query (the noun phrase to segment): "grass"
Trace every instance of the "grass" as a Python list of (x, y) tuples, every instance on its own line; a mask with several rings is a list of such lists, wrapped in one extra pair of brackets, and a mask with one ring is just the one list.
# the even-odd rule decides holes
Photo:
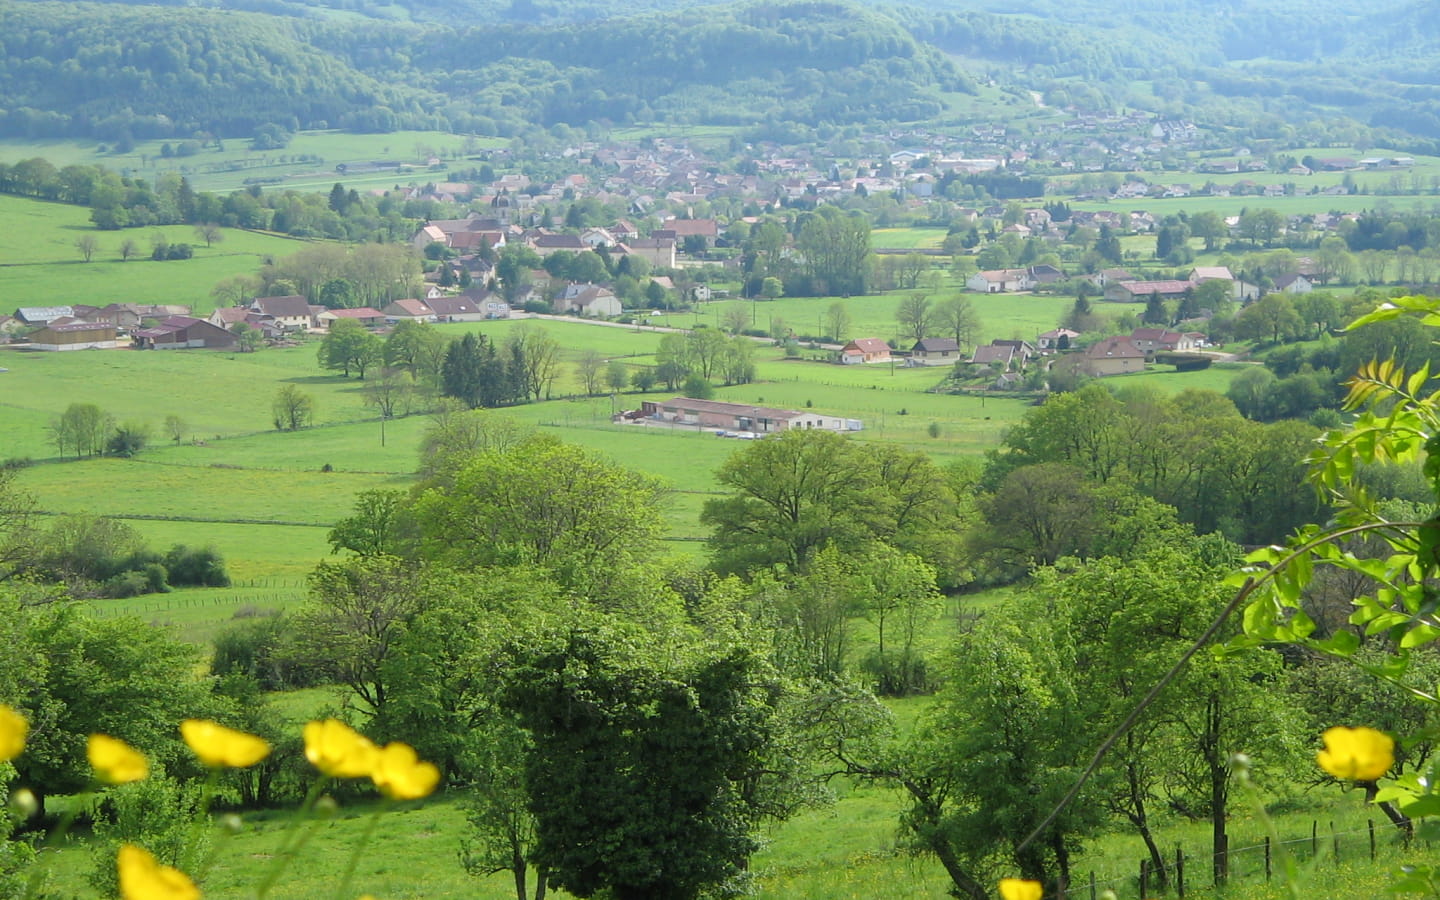
[[(94, 230), (85, 208), (0, 195), (0, 295), (5, 298), (3, 312), (12, 315), (17, 307), (85, 304), (104, 306), (110, 303), (177, 304), (189, 306), (204, 317), (215, 307), (209, 292), (219, 282), (238, 275), (253, 275), (266, 257), (290, 255), (304, 246), (300, 240), (223, 228), (223, 240), (207, 248), (188, 225), (106, 232)], [(189, 243), (194, 249), (193, 259), (156, 262), (149, 259), (153, 236), (162, 232), (170, 243)], [(82, 234), (96, 237), (98, 247), (90, 263), (84, 262), (74, 243)], [(119, 246), (126, 238), (135, 242), (141, 255), (124, 262), (119, 259)]]
[[(392, 187), (395, 183), (446, 181), (446, 165), (471, 166), (463, 157), (473, 152), (505, 146), (505, 139), (466, 137), (440, 132), (403, 131), (386, 134), (355, 134), (331, 130), (299, 132), (285, 149), (266, 151), (251, 151), (248, 140), (225, 140), (223, 152), (211, 145), (192, 157), (163, 157), (161, 140), (138, 142), (130, 153), (100, 152), (102, 144), (92, 141), (48, 141), (0, 140), (0, 161), (11, 162), (34, 157), (46, 158), (58, 168), (71, 164), (96, 165), (151, 180), (168, 172), (184, 175), (196, 189), (227, 193), (245, 186), (247, 178), (282, 179), (281, 187), (316, 189), (342, 179), (347, 187)], [(370, 174), (339, 174), (335, 166), (343, 164), (352, 169), (379, 160), (392, 160), (412, 167), (406, 172), (391, 170)], [(434, 170), (426, 164), (431, 155), (451, 161)], [(320, 162), (301, 160), (301, 156), (318, 157)]]

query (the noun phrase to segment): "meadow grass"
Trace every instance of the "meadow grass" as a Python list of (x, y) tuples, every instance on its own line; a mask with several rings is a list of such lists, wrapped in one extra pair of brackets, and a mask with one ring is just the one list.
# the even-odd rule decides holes
[[(247, 178), (283, 179), (277, 187), (315, 189), (341, 180), (348, 187), (370, 184), (385, 186), (447, 180), (446, 163), (433, 170), (426, 163), (432, 154), (467, 169), (471, 164), (462, 159), (467, 152), (506, 146), (503, 138), (464, 137), (443, 132), (403, 131), (384, 134), (358, 134), (331, 130), (298, 132), (284, 149), (254, 151), (247, 140), (226, 140), (222, 151), (209, 144), (200, 153), (185, 157), (163, 157), (161, 140), (137, 142), (131, 152), (100, 151), (101, 143), (87, 140), (0, 140), (0, 163), (36, 157), (47, 159), (58, 168), (71, 164), (94, 165), (152, 180), (166, 173), (184, 174), (195, 189), (227, 193), (245, 186)], [(338, 173), (337, 164), (353, 168), (381, 160), (397, 161), (411, 167), (404, 171), (390, 170), (367, 174)], [(300, 160), (301, 156), (319, 157), (319, 162)]]
[[(222, 239), (208, 248), (189, 225), (98, 232), (90, 222), (88, 208), (0, 195), (0, 295), (5, 298), (2, 311), (11, 315), (17, 307), (63, 305), (82, 303), (97, 306), (120, 303), (188, 305), (202, 318), (214, 308), (210, 293), (216, 283), (238, 275), (254, 275), (265, 258), (290, 255), (306, 243), (294, 238), (222, 228)], [(153, 237), (162, 233), (170, 243), (190, 243), (194, 252), (193, 259), (156, 262), (149, 259)], [(94, 237), (98, 245), (91, 262), (84, 262), (74, 243), (82, 234)], [(135, 242), (140, 255), (122, 263), (118, 247), (126, 238)]]
[(947, 236), (948, 230), (943, 227), (912, 227), (908, 228), (874, 228), (871, 233), (871, 247), (878, 249), (905, 249), (938, 248)]

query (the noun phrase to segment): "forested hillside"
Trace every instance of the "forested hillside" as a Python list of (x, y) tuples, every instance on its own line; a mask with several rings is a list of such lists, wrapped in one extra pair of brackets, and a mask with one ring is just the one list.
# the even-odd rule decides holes
[(1138, 108), (1269, 138), (1298, 127), (1312, 140), (1352, 141), (1363, 128), (1378, 129), (1373, 139), (1440, 138), (1440, 73), (1429, 3), (1392, 0), (1386, 9), (1360, 10), (1338, 2), (1180, 3), (1039, 2), (1018, 15), (998, 2), (864, 5), (828, 0), (713, 5), (657, 0), (617, 7), (585, 1), (563, 5), (545, 0), (444, 0), (427, 4), (370, 0), (243, 0), (184, 3), (38, 1), (6, 4), (0, 13), (0, 136), (92, 138), (109, 141), (196, 136), (249, 137), (259, 125), (379, 132), (410, 128), (511, 136), (537, 126), (646, 123), (748, 125), (777, 121), (809, 126), (927, 122), (945, 116), (944, 93), (975, 90), (970, 70), (1004, 85), (1053, 95), (1055, 104), (1088, 110)]

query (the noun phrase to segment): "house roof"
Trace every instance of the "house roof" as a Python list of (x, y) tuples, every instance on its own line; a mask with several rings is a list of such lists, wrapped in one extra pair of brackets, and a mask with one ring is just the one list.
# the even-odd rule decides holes
[(46, 326), (44, 330), (54, 333), (68, 333), (92, 331), (107, 331), (113, 336), (115, 329), (114, 325), (107, 323), (71, 322), (63, 324), (51, 324)]
[(16, 310), (15, 317), (30, 324), (45, 323), (58, 318), (74, 315), (74, 309), (70, 306), (51, 306), (47, 307), (23, 307)]
[(434, 315), (433, 309), (421, 300), (408, 298), (394, 301), (386, 307), (387, 314), (392, 310), (397, 310), (405, 315), (418, 318)]
[(946, 338), (924, 338), (919, 341), (911, 348), (911, 352), (921, 352), (928, 353), (935, 352), (958, 351), (959, 345), (954, 339)]
[(720, 401), (702, 400), (683, 397), (677, 397), (658, 405), (662, 408), (678, 408), (691, 411), (730, 414), (741, 417), (776, 420), (787, 420), (804, 415), (799, 411), (731, 403)]
[(986, 345), (976, 347), (970, 362), (980, 364), (1002, 363), (1008, 366), (1015, 356), (1015, 348), (1008, 345)]
[(531, 241), (532, 245), (537, 248), (585, 250), (591, 249), (578, 236), (567, 234), (543, 234), (534, 237)]
[(851, 341), (846, 345), (847, 349), (852, 346), (865, 353), (883, 353), (888, 354), (890, 351), (890, 347), (884, 340), (877, 338), (859, 338)]
[(255, 298), (252, 304), (252, 308), (264, 314), (280, 318), (308, 318), (310, 314), (309, 304), (306, 297), (298, 295), (287, 295), (287, 296)]
[(429, 301), (429, 306), (436, 314), (450, 316), (468, 314), (475, 314), (479, 312), (477, 305), (470, 299), (462, 296), (454, 297), (440, 297)]
[(1145, 353), (1133, 344), (1129, 337), (1119, 336), (1105, 339), (1096, 343), (1086, 350), (1086, 356), (1093, 359), (1114, 358), (1134, 358), (1141, 359), (1145, 358)]
[(1160, 281), (1126, 281), (1120, 282), (1119, 286), (1135, 296), (1157, 293), (1163, 296), (1168, 295), (1182, 294), (1194, 286), (1191, 282), (1175, 280), (1164, 280)]
[(1198, 283), (1209, 279), (1234, 280), (1234, 276), (1227, 266), (1195, 266), (1191, 274), (1191, 280)]
[(328, 310), (329, 314), (337, 318), (357, 319), (383, 318), (384, 314), (380, 311), (367, 306), (365, 307), (350, 309), (336, 309)]
[(216, 309), (211, 313), (213, 317), (227, 324), (227, 325), (246, 321), (249, 315), (253, 314), (254, 311), (245, 307), (221, 307)]

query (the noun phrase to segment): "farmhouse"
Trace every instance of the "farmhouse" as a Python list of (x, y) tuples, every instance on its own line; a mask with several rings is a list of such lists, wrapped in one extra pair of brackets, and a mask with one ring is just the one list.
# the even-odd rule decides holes
[(910, 352), (909, 365), (941, 365), (952, 364), (960, 356), (959, 345), (955, 340), (948, 338), (924, 338), (913, 345)]
[(1169, 280), (1160, 281), (1126, 281), (1110, 284), (1105, 288), (1104, 299), (1122, 302), (1146, 302), (1153, 295), (1157, 294), (1163, 300), (1172, 300), (1181, 298), (1195, 286), (1191, 281)]
[(557, 313), (572, 313), (579, 316), (596, 317), (618, 316), (622, 311), (622, 304), (611, 289), (589, 283), (583, 284), (569, 283), (554, 302), (554, 308)]
[(1103, 339), (1086, 350), (1083, 361), (1085, 371), (1094, 376), (1105, 376), (1144, 371), (1146, 354), (1127, 337), (1119, 336)]
[(1029, 270), (1021, 268), (981, 271), (974, 274), (966, 281), (967, 287), (977, 292), (993, 293), (1030, 290), (1036, 285)]
[(88, 349), (113, 349), (116, 345), (116, 329), (113, 325), (100, 323), (72, 322), (67, 324), (50, 324), (31, 334), (29, 346), (33, 349), (51, 351), (62, 351)]
[(138, 349), (179, 349), (192, 348), (231, 349), (237, 344), (236, 336), (225, 329), (205, 320), (186, 316), (171, 316), (156, 326), (137, 330), (132, 337), (133, 345)]
[(676, 241), (672, 238), (634, 238), (620, 245), (621, 252), (633, 254), (648, 261), (656, 268), (674, 268), (676, 264)]
[(45, 325), (57, 319), (75, 317), (75, 309), (70, 306), (51, 306), (49, 307), (26, 307), (18, 308), (14, 314), (14, 318), (27, 325)]
[(861, 430), (861, 421), (822, 414), (715, 401), (677, 397), (668, 401), (643, 401), (642, 416), (665, 423), (755, 434), (778, 433), (788, 430), (813, 429), (840, 431)]
[(1073, 342), (1080, 336), (1080, 332), (1061, 327), (1039, 334), (1035, 345), (1041, 354), (1050, 354), (1062, 349), (1068, 349)]
[(887, 362), (892, 360), (891, 349), (885, 341), (877, 338), (859, 338), (849, 342), (840, 350), (839, 361), (843, 364), (855, 364), (877, 362)]
[(382, 311), (388, 322), (413, 321), (435, 322), (437, 318), (433, 309), (426, 303), (417, 299), (409, 298), (394, 301), (386, 306)]
[(359, 322), (366, 327), (379, 327), (385, 325), (386, 321), (384, 313), (369, 307), (362, 307), (351, 309), (331, 309), (321, 313), (317, 317), (321, 326), (328, 328), (336, 321), (340, 319), (352, 319)]
[(273, 321), (276, 326), (287, 332), (302, 331), (313, 326), (314, 322), (310, 306), (306, 298), (299, 295), (255, 298), (249, 306), (252, 310)]
[(466, 295), (450, 297), (439, 297), (428, 300), (428, 305), (434, 313), (438, 322), (474, 322), (494, 317), (487, 314), (486, 310), (471, 297)]

